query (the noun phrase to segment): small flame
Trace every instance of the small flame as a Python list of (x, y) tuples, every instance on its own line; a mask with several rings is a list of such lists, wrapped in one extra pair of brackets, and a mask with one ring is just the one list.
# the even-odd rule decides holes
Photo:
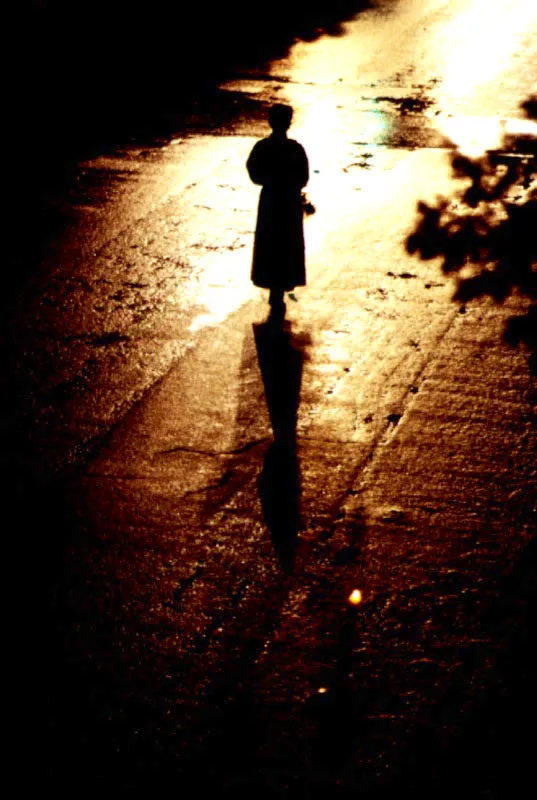
[(359, 605), (362, 601), (362, 592), (358, 589), (354, 589), (349, 596), (348, 601), (353, 605)]

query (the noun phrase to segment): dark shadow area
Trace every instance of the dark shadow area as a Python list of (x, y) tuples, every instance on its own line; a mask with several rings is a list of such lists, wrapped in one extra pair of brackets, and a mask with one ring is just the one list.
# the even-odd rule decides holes
[[(526, 313), (510, 318), (505, 331), (505, 340), (513, 346), (523, 344), (530, 352), (530, 369), (537, 374), (537, 137), (516, 135), (504, 137), (502, 150), (487, 152), (482, 158), (472, 159), (456, 153), (451, 161), (455, 177), (466, 179), (466, 186), (455, 197), (442, 199), (435, 206), (421, 202), (418, 207), (421, 218), (414, 232), (407, 239), (407, 251), (426, 260), (441, 256), (443, 273), (459, 278), (453, 300), (463, 304), (479, 297), (489, 297), (501, 304), (511, 296), (518, 296), (528, 300)], [(537, 97), (532, 97), (522, 105), (528, 118), (537, 121)]]
[[(227, 654), (224, 669), (215, 673), (207, 691), (188, 709), (173, 704), (175, 682), (182, 683), (192, 670), (189, 659), (202, 657), (209, 640), (202, 635), (191, 655), (163, 664), (167, 677), (149, 671), (126, 651), (126, 664), (117, 665), (104, 645), (123, 633), (121, 616), (107, 620), (97, 633), (102, 646), (45, 672), (49, 694), (56, 690), (63, 698), (60, 730), (45, 731), (33, 715), (30, 733), (37, 752), (54, 757), (47, 763), (49, 786), (66, 792), (83, 781), (85, 788), (145, 792), (213, 793), (236, 800), (253, 796), (272, 800), (295, 797), (385, 800), (406, 792), (416, 798), (485, 797), (521, 797), (532, 778), (532, 734), (523, 723), (532, 724), (535, 708), (535, 650), (534, 646), (536, 573), (535, 540), (521, 554), (511, 575), (495, 582), (483, 615), (484, 643), (464, 641), (442, 691), (434, 687), (438, 674), (429, 658), (422, 663), (420, 674), (410, 662), (423, 632), (423, 621), (432, 613), (475, 618), (475, 597), (452, 576), (444, 576), (453, 595), (446, 609), (428, 607), (427, 601), (415, 603), (423, 586), (410, 589), (399, 598), (405, 630), (390, 633), (405, 644), (399, 665), (387, 661), (394, 645), (384, 638), (369, 651), (368, 630), (384, 625), (387, 596), (355, 609), (344, 607), (359, 558), (359, 541), (357, 537), (349, 562), (342, 565), (339, 558), (329, 560), (335, 572), (316, 582), (311, 592), (305, 624), (317, 621), (325, 641), (315, 654), (320, 686), (328, 691), (311, 696), (302, 710), (303, 725), (296, 728), (289, 722), (289, 708), (281, 707), (281, 730), (273, 727), (278, 705), (259, 691), (259, 657), (268, 638), (273, 637), (292, 581), (274, 576), (240, 618), (227, 628), (222, 644)], [(420, 720), (403, 726), (405, 697), (398, 694), (401, 686), (423, 695)], [(476, 691), (474, 677), (483, 661), (493, 660), (488, 685)], [(389, 769), (377, 769), (381, 751), (388, 752)], [(340, 607), (342, 613), (327, 625), (326, 611)], [(88, 624), (78, 614), (70, 619), (71, 624)], [(267, 721), (273, 719), (272, 738), (267, 738)], [(28, 664), (28, 680), (35, 671), (35, 661)], [(297, 731), (304, 732), (305, 743), (296, 742)], [(427, 704), (429, 691), (437, 703)], [(488, 636), (497, 644), (492, 653)], [(403, 675), (413, 672), (408, 685)]]
[(298, 531), (300, 527), (300, 505), (301, 483), (296, 441), (296, 424), (300, 395), (303, 359), (301, 345), (293, 336), (282, 320), (270, 318), (267, 322), (253, 325), (259, 365), (264, 386), (267, 405), (275, 440), (267, 451), (259, 481), (259, 489), (263, 514), (282, 565), (286, 569), (292, 570)]
[(5, 631), (9, 642), (8, 666), (6, 679), (16, 700), (11, 706), (7, 721), (15, 763), (19, 763), (28, 753), (32, 753), (32, 769), (19, 777), (20, 785), (33, 791), (47, 782), (52, 762), (62, 758), (67, 751), (58, 737), (59, 721), (57, 701), (60, 693), (65, 700), (65, 708), (72, 699), (73, 686), (63, 661), (63, 646), (64, 618), (60, 612), (63, 602), (63, 578), (64, 556), (72, 541), (72, 519), (66, 503), (67, 484), (53, 476), (28, 475), (28, 471), (2, 463), (2, 478), (7, 501), (3, 507), (7, 522), (4, 527), (5, 545), (4, 555), (14, 567), (4, 581), (5, 598), (10, 598), (10, 610)]
[[(534, 749), (533, 722), (537, 709), (535, 632), (537, 604), (537, 537), (522, 550), (512, 571), (493, 583), (489, 602), (482, 616), (484, 633), (496, 646), (465, 641), (460, 650), (459, 660), (437, 705), (431, 708), (406, 744), (408, 749), (396, 777), (398, 787), (405, 787), (412, 796), (424, 800), (433, 796), (446, 800), (456, 795), (464, 797), (493, 797), (499, 800), (524, 796), (534, 780)], [(487, 682), (477, 689), (473, 676), (485, 663), (490, 665)], [(470, 598), (461, 598), (458, 606), (471, 619)], [(392, 796), (388, 787), (384, 797)]]
[[(346, 766), (356, 760), (356, 743), (366, 730), (366, 718), (372, 687), (363, 683), (360, 673), (362, 668), (356, 650), (361, 634), (361, 614), (359, 608), (348, 604), (342, 611), (339, 623), (327, 638), (324, 650), (320, 654), (324, 666), (319, 691), (309, 699), (306, 708), (306, 715), (311, 725), (310, 744), (315, 770), (312, 776), (313, 796), (320, 796), (323, 790), (329, 793), (340, 783), (338, 776), (345, 772)], [(336, 581), (330, 592), (334, 595), (338, 585)], [(336, 572), (340, 578), (341, 569)]]
[[(82, 784), (83, 792), (98, 791), (164, 793), (170, 791), (189, 797), (218, 789), (223, 797), (240, 797), (242, 782), (249, 787), (256, 782), (255, 759), (264, 735), (261, 703), (255, 692), (259, 655), (279, 625), (281, 611), (291, 584), (276, 571), (264, 576), (263, 592), (250, 592), (258, 576), (245, 573), (230, 596), (230, 607), (214, 614), (213, 623), (200, 631), (185, 653), (164, 655), (152, 643), (152, 627), (134, 620), (122, 597), (120, 576), (127, 560), (137, 559), (132, 550), (128, 554), (114, 538), (113, 525), (104, 515), (96, 526), (80, 503), (82, 472), (74, 469), (69, 477), (35, 472), (31, 480), (22, 467), (6, 485), (9, 501), (5, 508), (12, 525), (6, 530), (8, 558), (16, 568), (6, 583), (11, 603), (7, 629), (9, 639), (8, 682), (17, 699), (14, 718), (8, 722), (18, 760), (31, 753), (32, 770), (18, 782), (32, 791), (41, 786), (64, 798)], [(190, 695), (186, 706), (176, 702), (176, 686), (196, 682), (199, 664), (209, 679), (202, 696)], [(225, 669), (216, 668), (210, 648), (219, 640)], [(104, 567), (117, 544), (117, 575)], [(204, 580), (204, 563), (192, 571), (191, 581)], [(163, 628), (160, 633), (164, 638), (174, 631)]]
[[(247, 570), (231, 597), (237, 616), (221, 635), (224, 669), (213, 671), (206, 690), (187, 707), (174, 702), (176, 685), (184, 685), (200, 663), (210, 671), (210, 642), (226, 619), (217, 613), (209, 630), (201, 631), (188, 653), (160, 660), (147, 644), (145, 660), (138, 657), (139, 629), (122, 605), (120, 595), (109, 606), (110, 588), (103, 585), (102, 564), (109, 543), (102, 530), (86, 530), (87, 522), (77, 505), (76, 475), (72, 484), (36, 473), (34, 484), (12, 499), (15, 509), (12, 537), (18, 548), (11, 601), (16, 606), (16, 629), (9, 639), (18, 659), (17, 691), (17, 725), (9, 729), (32, 755), (33, 777), (61, 796), (83, 783), (85, 789), (162, 793), (170, 790), (189, 796), (211, 792), (235, 800), (254, 796), (270, 800), (293, 797), (386, 800), (406, 792), (416, 798), (493, 797), (503, 800), (521, 796), (532, 779), (532, 738), (523, 722), (533, 724), (535, 704), (535, 594), (537, 585), (535, 540), (521, 552), (513, 571), (481, 589), (487, 599), (479, 611), (483, 640), (463, 640), (448, 676), (431, 663), (445, 659), (431, 632), (425, 658), (413, 663), (426, 621), (432, 616), (448, 630), (455, 620), (475, 620), (476, 598), (463, 576), (449, 573), (436, 579), (434, 591), (448, 598), (445, 605), (431, 603), (428, 586), (406, 587), (389, 610), (389, 596), (374, 597), (355, 609), (346, 606), (346, 596), (360, 582), (362, 517), (353, 517), (345, 537), (332, 544), (328, 530), (318, 551), (325, 572), (298, 578), (312, 583), (302, 624), (307, 629), (304, 642), (316, 648), (313, 668), (325, 693), (315, 693), (306, 701), (299, 725), (293, 725), (289, 708), (260, 692), (260, 659), (266, 641), (277, 642), (281, 611), (296, 576), (285, 580), (277, 573), (249, 596)], [(267, 322), (253, 328), (275, 436), (285, 439), (296, 457), (296, 416), (305, 344), (281, 324)], [(284, 519), (279, 529), (290, 534), (300, 514), (300, 480), (297, 469), (282, 489), (289, 492), (289, 518), (278, 510), (280, 479), (271, 466), (275, 518)], [(419, 725), (404, 725), (406, 697), (423, 696)], [(98, 591), (91, 605), (84, 602), (88, 592), (80, 559), (91, 563)], [(474, 676), (484, 661), (492, 663), (488, 683), (476, 693)], [(383, 749), (392, 768), (377, 768)], [(289, 563), (289, 539), (283, 541), (284, 563)], [(400, 659), (393, 663), (393, 646), (400, 640)], [(121, 564), (124, 541), (118, 540), (118, 559)], [(193, 581), (204, 575), (202, 566), (192, 573)], [(371, 630), (383, 632), (380, 639), (369, 639)], [(440, 674), (444, 683), (441, 693), (435, 687)], [(95, 615), (95, 598), (102, 612)]]
[(225, 4), (182, 3), (177, 0), (157, 0), (150, 4), (133, 5), (126, 0), (83, 0), (75, 4), (65, 0), (42, 0), (31, 5), (31, 12), (21, 28), (25, 59), (32, 67), (28, 78), (19, 77), (22, 85), (31, 92), (34, 103), (29, 116), (52, 146), (70, 149), (100, 139), (111, 140), (123, 131), (132, 134), (132, 128), (156, 122), (161, 112), (180, 109), (188, 100), (192, 100), (236, 69), (258, 67), (284, 55), (296, 39), (312, 40), (324, 34), (336, 36), (343, 32), (342, 23), (372, 5), (371, 0), (301, 0), (291, 3), (275, 0), (258, 9), (239, 0)]

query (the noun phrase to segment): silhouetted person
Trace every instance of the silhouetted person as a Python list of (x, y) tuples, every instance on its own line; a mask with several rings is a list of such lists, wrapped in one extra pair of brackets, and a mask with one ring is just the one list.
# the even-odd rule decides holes
[(293, 111), (288, 105), (276, 104), (269, 110), (269, 123), (272, 129), (270, 136), (256, 143), (247, 161), (247, 168), (252, 181), (262, 186), (259, 202), (251, 278), (255, 286), (270, 289), (269, 301), (273, 312), (283, 315), (285, 311), (284, 293), (306, 283), (303, 225), (303, 212), (301, 191), (308, 181), (309, 175), (308, 161), (304, 148), (297, 142), (287, 137), (287, 131), (291, 123)]

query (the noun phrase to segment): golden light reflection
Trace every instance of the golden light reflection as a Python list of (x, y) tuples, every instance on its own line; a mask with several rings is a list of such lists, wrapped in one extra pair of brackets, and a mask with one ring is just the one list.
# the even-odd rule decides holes
[(352, 219), (356, 212), (356, 205), (360, 200), (359, 194), (367, 184), (368, 200), (370, 204), (373, 194), (378, 197), (381, 192), (371, 170), (359, 164), (362, 152), (366, 150), (370, 159), (378, 146), (382, 145), (389, 131), (390, 122), (387, 114), (379, 109), (348, 110), (340, 108), (330, 93), (319, 92), (315, 98), (315, 102), (311, 102), (308, 92), (298, 85), (293, 85), (287, 88), (287, 100), (296, 109), (290, 135), (304, 145), (310, 164), (310, 179), (306, 190), (318, 212), (305, 220), (306, 251), (309, 258), (322, 247), (336, 226), (340, 226), (347, 215)]
[(318, 690), (318, 694), (323, 694), (327, 693), (328, 689), (325, 687), (320, 687)]
[(458, 116), (451, 118), (447, 118), (442, 121), (442, 129), (451, 142), (464, 154), (470, 157), (478, 157), (491, 150), (501, 149), (508, 136), (520, 136), (537, 137), (537, 123), (531, 120), (523, 119), (502, 119), (486, 117)]
[[(188, 291), (190, 303), (196, 303), (197, 313), (190, 324), (189, 333), (195, 333), (204, 328), (219, 325), (254, 295), (249, 273), (253, 232), (259, 190), (251, 183), (245, 170), (237, 171), (237, 162), (244, 164), (254, 141), (251, 137), (234, 137), (232, 141), (223, 137), (215, 143), (213, 138), (200, 140), (201, 151), (198, 157), (212, 178), (203, 182), (203, 194), (199, 193), (194, 167), (190, 163), (185, 166), (186, 176), (176, 190), (176, 194), (188, 195), (184, 223), (181, 229), (181, 249), (194, 264), (198, 278), (185, 287), (183, 281), (177, 284), (183, 299)], [(193, 180), (188, 186), (184, 187), (185, 180)]]
[(501, 121), (496, 119), (462, 116), (444, 119), (442, 127), (443, 131), (450, 141), (464, 154), (470, 157), (480, 157), (485, 151), (499, 148), (502, 141), (502, 128)]
[[(501, 146), (506, 127), (514, 124), (515, 120), (503, 120), (486, 115), (489, 109), (480, 109), (476, 102), (478, 92), (487, 100), (496, 93), (498, 77), (512, 65), (517, 54), (524, 50), (524, 43), (528, 34), (537, 24), (537, 3), (533, 0), (498, 0), (494, 3), (484, 0), (473, 0), (462, 13), (458, 14), (442, 29), (442, 43), (438, 50), (439, 59), (443, 62), (443, 73), (439, 82), (438, 100), (446, 115), (437, 119), (437, 123), (443, 133), (465, 154), (472, 157), (478, 157), (488, 150), (495, 149)], [(471, 116), (466, 113), (469, 109), (477, 111), (477, 116)]]
[[(193, 320), (188, 331), (194, 333), (206, 327), (212, 327), (220, 324), (243, 304), (252, 297), (253, 292), (248, 269), (237, 270), (236, 264), (237, 256), (233, 253), (217, 251), (216, 255), (211, 253), (211, 258), (199, 259), (203, 266), (203, 279), (197, 287), (196, 298), (200, 311)], [(249, 258), (245, 257), (245, 262), (249, 265)]]
[(354, 589), (349, 596), (348, 600), (351, 605), (359, 605), (362, 601), (363, 598), (361, 590), (357, 589)]
[(453, 18), (443, 29), (445, 67), (442, 84), (443, 93), (462, 98), (471, 95), (478, 86), (494, 80), (517, 51), (522, 39), (537, 21), (537, 5), (534, 0), (519, 0), (515, 3), (511, 0), (497, 0), (493, 3), (488, 0), (474, 0), (468, 4), (467, 9)]

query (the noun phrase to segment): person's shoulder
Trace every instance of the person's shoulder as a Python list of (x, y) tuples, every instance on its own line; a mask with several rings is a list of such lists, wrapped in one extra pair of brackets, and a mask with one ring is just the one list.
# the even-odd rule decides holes
[(254, 144), (251, 152), (257, 154), (261, 154), (269, 149), (270, 149), (270, 141), (268, 137), (263, 139), (259, 140)]
[(298, 152), (305, 152), (304, 147), (297, 140), (291, 139), (286, 139), (291, 147)]
[(263, 159), (266, 152), (265, 144), (266, 140), (259, 140), (253, 145), (248, 159), (248, 163), (257, 162), (261, 159)]

